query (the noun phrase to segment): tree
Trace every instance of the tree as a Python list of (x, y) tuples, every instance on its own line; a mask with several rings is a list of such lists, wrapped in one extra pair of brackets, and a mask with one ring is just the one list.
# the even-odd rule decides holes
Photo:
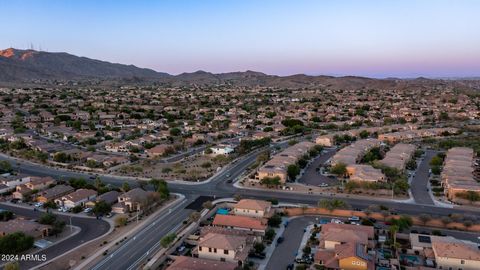
[(5, 161), (7, 160), (4, 160), (0, 161), (0, 174), (9, 173), (12, 171), (12, 167), (10, 163), (11, 162)]
[(401, 232), (408, 229), (409, 228), (413, 225), (413, 221), (411, 217), (409, 216), (403, 215), (396, 219), (394, 218), (390, 219), (390, 223), (397, 226), (398, 230), (399, 231)]
[(273, 177), (265, 177), (260, 180), (260, 184), (265, 185), (268, 187), (276, 187), (280, 185), (281, 183), (280, 178), (277, 176)]
[(20, 270), (20, 266), (18, 262), (14, 261), (15, 262), (10, 262), (6, 263), (3, 269), (6, 270)]
[(103, 200), (96, 202), (95, 205), (92, 210), (95, 215), (97, 216), (104, 215), (110, 213), (112, 209), (110, 204), (107, 203)]
[(338, 177), (344, 177), (347, 173), (346, 164), (342, 163), (336, 163), (330, 170), (330, 172)]
[(199, 220), (201, 216), (201, 214), (199, 212), (195, 211), (196, 212), (192, 212), (189, 216), (189, 218), (191, 222), (195, 222)]
[(130, 186), (128, 182), (125, 182), (123, 183), (121, 188), (123, 192), (128, 192), (130, 190)]
[(6, 221), (10, 220), (14, 217), (14, 213), (10, 211), (4, 211), (0, 212), (0, 221)]
[(203, 203), (202, 206), (202, 207), (210, 210), (211, 209), (214, 207), (212, 202), (211, 201), (207, 201)]
[(271, 241), (274, 239), (275, 235), (276, 234), (274, 229), (270, 228), (265, 232), (265, 239)]
[(55, 235), (56, 236), (62, 232), (66, 224), (64, 221), (57, 220), (52, 224), (52, 228), (50, 232), (51, 235)]
[(170, 135), (173, 136), (179, 136), (181, 134), (181, 130), (178, 128), (174, 128), (170, 129)]
[(257, 242), (256, 244), (255, 242), (254, 249), (255, 253), (262, 253), (265, 249), (265, 245), (261, 242)]
[(97, 190), (98, 190), (104, 185), (100, 178), (98, 176), (95, 178), (94, 185), (96, 189)]
[(442, 224), (446, 227), (446, 226), (452, 222), (451, 218), (447, 217), (448, 216), (443, 216), (441, 219)]
[(438, 156), (435, 156), (431, 159), (430, 164), (432, 166), (441, 166), (443, 164), (443, 160), (442, 158)]
[(170, 195), (170, 194), (167, 182), (164, 180), (159, 180), (158, 185), (157, 191), (162, 199), (168, 199)]
[(345, 201), (337, 199), (330, 199), (332, 200), (326, 199), (324, 199), (319, 201), (318, 205), (320, 208), (324, 208), (329, 210), (331, 212), (336, 209), (348, 209), (351, 207)]
[(57, 219), (56, 215), (55, 215), (51, 213), (44, 213), (39, 217), (38, 222), (41, 224), (48, 225), (52, 225)]
[(300, 172), (300, 169), (297, 165), (293, 164), (292, 164), (287, 167), (287, 173), (290, 180), (295, 180), (297, 176)]
[(393, 239), (393, 246), (396, 247), (396, 235), (399, 230), (399, 227), (396, 225), (391, 225), (389, 229), (390, 234), (392, 239)]
[(115, 217), (115, 225), (118, 227), (124, 226), (126, 225), (128, 220), (127, 217), (128, 216), (122, 215)]
[(15, 233), (4, 235), (6, 236), (0, 237), (0, 253), (3, 254), (17, 254), (24, 251), (29, 249), (33, 246), (34, 240), (35, 239), (31, 236), (27, 235), (22, 232), (15, 232)]
[(160, 181), (159, 179), (151, 179), (150, 181), (149, 179), (149, 184), (153, 186), (154, 190), (158, 190)]
[(425, 226), (427, 222), (431, 220), (431, 216), (427, 214), (424, 213), (424, 214), (419, 215), (418, 219), (419, 217), (419, 219), (423, 224)]
[(276, 214), (275, 214), (269, 218), (268, 221), (268, 225), (272, 227), (279, 227), (280, 223), (281, 225), (282, 220), (280, 215)]
[(175, 233), (172, 233), (165, 236), (161, 239), (160, 243), (163, 248), (166, 248), (170, 246), (175, 240), (177, 236)]

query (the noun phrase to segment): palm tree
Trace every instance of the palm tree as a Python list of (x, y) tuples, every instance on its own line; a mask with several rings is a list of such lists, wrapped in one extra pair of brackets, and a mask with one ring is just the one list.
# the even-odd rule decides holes
[(399, 229), (400, 228), (396, 225), (392, 225), (391, 227), (390, 225), (389, 231), (393, 240), (393, 246), (396, 247), (396, 235)]

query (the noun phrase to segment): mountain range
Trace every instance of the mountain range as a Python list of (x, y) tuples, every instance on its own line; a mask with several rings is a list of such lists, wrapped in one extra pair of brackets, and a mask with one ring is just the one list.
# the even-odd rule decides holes
[(455, 84), (469, 88), (480, 88), (479, 81), (465, 80), (435, 80), (420, 78), (410, 80), (390, 79), (376, 79), (352, 76), (339, 77), (327, 76), (312, 76), (301, 74), (286, 76), (276, 76), (253, 71), (222, 73), (218, 74), (202, 71), (173, 75), (131, 65), (118, 64), (77, 56), (62, 52), (57, 53), (32, 50), (24, 50), (10, 48), (0, 51), (0, 84), (18, 84), (35, 82), (100, 80), (104, 82), (125, 83), (148, 83), (155, 82), (172, 86), (195, 85), (229, 85), (250, 87), (255, 86), (260, 86), (282, 88), (291, 88), (316, 87), (321, 86), (340, 89), (380, 88), (397, 87), (425, 87), (435, 85)]

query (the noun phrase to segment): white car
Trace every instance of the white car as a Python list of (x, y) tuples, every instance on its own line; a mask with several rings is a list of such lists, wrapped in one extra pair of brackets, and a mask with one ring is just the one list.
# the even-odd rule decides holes
[(92, 211), (92, 208), (86, 208), (86, 210), (85, 208), (83, 212), (85, 213), (88, 213)]
[(348, 219), (348, 220), (352, 222), (356, 222), (360, 221), (360, 218), (356, 216), (353, 216)]
[(42, 207), (43, 205), (43, 203), (42, 202), (38, 202), (33, 205), (36, 207)]
[(321, 187), (326, 187), (330, 186), (326, 183), (322, 183), (317, 186)]
[(331, 223), (339, 224), (343, 224), (343, 222), (341, 220), (337, 219), (333, 219), (332, 218)]

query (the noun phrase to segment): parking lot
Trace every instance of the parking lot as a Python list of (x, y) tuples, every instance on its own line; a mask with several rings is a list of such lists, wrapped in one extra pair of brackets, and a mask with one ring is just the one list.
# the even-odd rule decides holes
[(324, 153), (319, 156), (312, 162), (308, 166), (305, 170), (304, 174), (299, 178), (298, 182), (304, 184), (318, 186), (322, 184), (334, 185), (338, 184), (337, 178), (330, 178), (324, 175), (320, 174), (317, 168), (322, 166), (327, 161), (336, 153), (336, 149), (326, 149)]

